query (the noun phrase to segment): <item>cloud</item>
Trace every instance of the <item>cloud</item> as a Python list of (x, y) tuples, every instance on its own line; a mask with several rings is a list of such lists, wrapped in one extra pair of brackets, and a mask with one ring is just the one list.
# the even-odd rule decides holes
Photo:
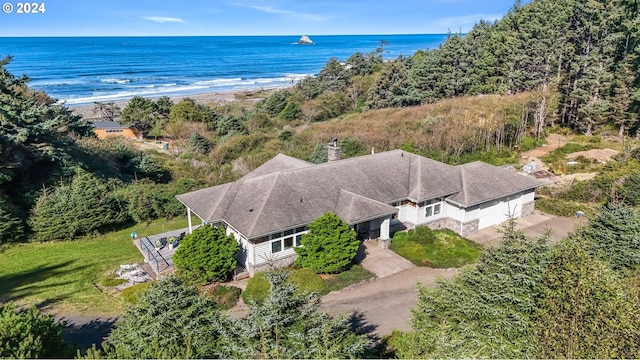
[(160, 23), (184, 23), (184, 20), (179, 18), (166, 17), (154, 16), (146, 16), (148, 17), (144, 17), (144, 19), (155, 22)]
[(256, 10), (272, 14), (283, 15), (287, 17), (305, 21), (320, 21), (324, 19), (323, 17), (319, 15), (306, 13), (302, 13), (290, 10), (277, 8), (272, 6), (246, 5), (246, 7)]

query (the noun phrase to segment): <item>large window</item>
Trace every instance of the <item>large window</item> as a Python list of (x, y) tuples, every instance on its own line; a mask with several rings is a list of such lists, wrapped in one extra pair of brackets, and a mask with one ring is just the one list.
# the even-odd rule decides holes
[(441, 213), (442, 207), (442, 200), (443, 199), (440, 198), (431, 200), (425, 202), (426, 207), (425, 208), (425, 217), (429, 217), (437, 215)]
[(282, 251), (282, 241), (280, 240), (276, 240), (271, 243), (272, 253), (276, 253)]

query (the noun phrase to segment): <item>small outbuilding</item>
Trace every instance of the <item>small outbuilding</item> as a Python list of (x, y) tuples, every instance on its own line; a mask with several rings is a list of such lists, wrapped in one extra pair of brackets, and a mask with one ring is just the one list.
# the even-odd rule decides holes
[(114, 121), (101, 121), (97, 122), (93, 122), (94, 128), (94, 132), (98, 138), (103, 139), (111, 137), (121, 137), (131, 139), (137, 138), (141, 138), (142, 134), (135, 130), (127, 126), (122, 125)]

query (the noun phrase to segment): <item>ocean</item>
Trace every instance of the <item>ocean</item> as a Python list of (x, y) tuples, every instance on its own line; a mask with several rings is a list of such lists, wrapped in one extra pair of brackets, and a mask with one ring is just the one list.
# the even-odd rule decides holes
[(423, 35), (356, 35), (310, 36), (314, 43), (309, 45), (297, 44), (299, 36), (224, 36), (202, 37), (75, 37), (53, 38), (0, 38), (0, 59), (10, 54), (14, 58), (7, 68), (15, 76), (25, 74), (31, 79), (30, 86), (35, 89), (45, 91), (52, 97), (69, 105), (90, 104), (97, 101), (115, 101), (128, 99), (137, 95), (152, 98), (166, 95), (170, 97), (201, 93), (287, 86), (303, 78), (316, 75), (331, 57), (343, 61), (356, 52), (370, 53), (379, 48), (383, 38), (386, 42), (383, 57), (387, 59), (413, 55), (416, 51), (437, 48), (446, 38), (446, 34), (427, 34)]

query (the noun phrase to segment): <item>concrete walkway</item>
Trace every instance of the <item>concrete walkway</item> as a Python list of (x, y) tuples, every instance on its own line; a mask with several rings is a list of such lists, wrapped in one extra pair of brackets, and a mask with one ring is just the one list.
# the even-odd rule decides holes
[(382, 278), (416, 267), (413, 263), (390, 250), (381, 248), (376, 240), (372, 240), (363, 242), (365, 256), (361, 263), (363, 268), (375, 274), (377, 278)]

